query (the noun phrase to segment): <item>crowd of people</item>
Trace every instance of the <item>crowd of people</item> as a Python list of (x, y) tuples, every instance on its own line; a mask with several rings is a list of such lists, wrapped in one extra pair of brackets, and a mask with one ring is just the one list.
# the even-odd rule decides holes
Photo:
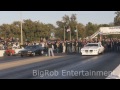
[[(77, 40), (73, 39), (72, 41), (67, 40), (65, 41), (58, 40), (48, 41), (44, 42), (43, 40), (36, 42), (38, 41), (30, 42), (25, 42), (23, 46), (23, 47), (31, 45), (40, 45), (45, 48), (46, 51), (48, 51), (49, 56), (51, 51), (52, 55), (53, 57), (54, 55), (54, 53), (81, 53), (80, 51), (83, 46), (84, 48), (84, 44), (85, 45), (89, 42), (95, 43), (93, 42), (99, 42), (99, 40), (97, 39), (88, 40), (84, 39)], [(102, 39), (101, 42), (102, 44), (105, 48), (105, 52), (120, 52), (120, 39), (116, 38), (105, 38), (107, 39)], [(11, 42), (3, 41), (1, 42), (0, 43), (0, 50), (4, 50), (4, 49), (8, 48), (8, 46), (12, 48), (17, 48), (15, 49), (20, 48), (21, 48), (21, 46), (19, 42)]]
[(20, 48), (20, 46), (19, 39), (17, 38), (12, 37), (10, 38), (2, 39), (0, 36), (0, 50), (4, 50), (8, 48)]
[(116, 38), (110, 38), (106, 39), (102, 39), (102, 41), (101, 41), (103, 46), (105, 47), (105, 52), (120, 52), (120, 39)]
[(78, 40), (74, 40), (74, 39), (71, 41), (65, 40), (67, 41), (55, 41), (50, 43), (52, 43), (54, 52), (59, 53), (81, 53), (80, 50), (81, 52), (81, 48), (82, 48), (89, 42), (90, 43), (94, 43), (101, 42), (105, 49), (105, 52), (120, 52), (120, 39), (116, 38), (105, 38), (107, 39), (102, 39), (101, 41), (97, 39), (88, 40), (84, 39)]
[[(52, 48), (53, 52), (56, 53), (81, 53), (81, 48), (83, 48), (88, 42), (91, 43), (95, 43), (100, 42), (100, 40), (99, 39), (95, 39), (89, 40), (83, 39), (77, 40), (73, 39), (72, 41), (67, 40), (65, 41), (58, 40), (43, 42), (42, 40), (40, 43), (36, 43), (39, 44), (43, 47), (46, 48), (47, 52), (48, 50), (48, 54), (51, 50), (48, 49), (51, 48)], [(107, 39), (102, 39), (101, 38), (101, 42), (105, 49), (105, 52), (120, 52), (120, 39), (116, 38), (105, 38)]]

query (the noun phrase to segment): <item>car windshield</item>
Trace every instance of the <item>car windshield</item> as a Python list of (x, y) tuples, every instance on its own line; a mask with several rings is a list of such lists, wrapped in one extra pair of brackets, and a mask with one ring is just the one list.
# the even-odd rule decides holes
[(98, 46), (98, 44), (88, 44), (85, 46)]
[(36, 46), (26, 46), (25, 49), (36, 49), (38, 47)]

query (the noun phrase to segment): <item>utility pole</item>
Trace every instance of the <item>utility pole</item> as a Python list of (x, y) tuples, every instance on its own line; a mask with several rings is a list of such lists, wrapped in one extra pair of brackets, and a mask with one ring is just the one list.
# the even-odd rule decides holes
[(70, 32), (70, 42), (71, 40), (71, 28), (69, 26)]
[(65, 26), (66, 23), (62, 20), (64, 33), (64, 42), (65, 40), (66, 36), (65, 33), (66, 35), (65, 30), (66, 32), (65, 28), (66, 24)]
[(23, 45), (23, 37), (22, 24), (22, 12), (20, 12), (20, 20), (21, 26), (20, 24), (21, 34), (21, 45)]
[(76, 24), (76, 38), (78, 41), (78, 29)]
[(65, 40), (65, 25), (64, 27), (64, 42)]

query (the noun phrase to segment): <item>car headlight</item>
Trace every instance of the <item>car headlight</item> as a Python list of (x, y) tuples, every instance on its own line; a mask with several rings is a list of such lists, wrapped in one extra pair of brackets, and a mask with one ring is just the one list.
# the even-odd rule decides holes
[(28, 51), (30, 53), (33, 51)]
[(17, 52), (20, 53), (21, 53), (21, 51)]

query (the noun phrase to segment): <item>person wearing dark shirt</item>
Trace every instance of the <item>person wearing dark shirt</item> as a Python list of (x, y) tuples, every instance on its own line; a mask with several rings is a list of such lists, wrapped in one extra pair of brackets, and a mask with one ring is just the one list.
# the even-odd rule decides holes
[(50, 55), (54, 56), (52, 45), (52, 43), (50, 42), (48, 42), (48, 56), (52, 56)]
[(82, 52), (81, 51), (82, 45), (82, 43), (79, 39), (78, 44), (78, 53)]

